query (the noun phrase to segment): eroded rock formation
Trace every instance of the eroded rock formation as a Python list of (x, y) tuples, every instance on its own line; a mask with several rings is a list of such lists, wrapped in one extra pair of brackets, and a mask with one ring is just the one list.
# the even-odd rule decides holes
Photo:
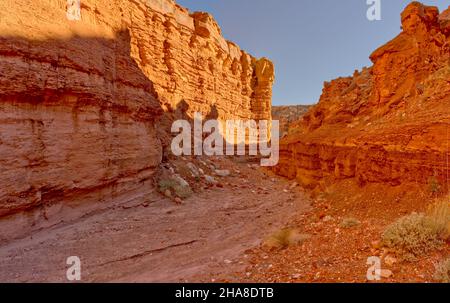
[(147, 7), (141, 3), (138, 10), (133, 11), (129, 19), (132, 35), (132, 45), (140, 51), (137, 61), (143, 66), (143, 70), (155, 84), (156, 89), (165, 109), (174, 109), (182, 101), (188, 102), (188, 113), (201, 112), (206, 115), (210, 112), (211, 105), (216, 107), (220, 119), (224, 119), (240, 117), (244, 119), (270, 119), (271, 99), (271, 91), (274, 78), (274, 68), (272, 63), (264, 58), (258, 60), (241, 50), (238, 46), (222, 37), (220, 28), (210, 14), (199, 12), (189, 14), (187, 10), (176, 5), (170, 0), (160, 1), (147, 1)]
[(408, 182), (427, 184), (432, 179), (440, 184), (441, 189), (447, 186), (449, 171), (450, 87), (450, 58), (449, 9), (440, 14), (437, 8), (423, 5), (417, 2), (412, 2), (401, 15), (403, 31), (394, 39), (374, 52), (370, 57), (374, 66), (356, 72), (352, 77), (340, 78), (325, 84), (320, 101), (295, 127), (296, 131), (282, 142), (280, 165), (275, 169), (279, 174), (297, 179), (307, 186), (314, 188), (340, 179), (355, 178), (361, 184), (376, 182), (397, 185)]
[(289, 133), (291, 125), (295, 125), (294, 123), (302, 118), (309, 110), (313, 106), (305, 105), (294, 105), (290, 106), (272, 106), (272, 120), (278, 120), (280, 124), (280, 136), (283, 137)]
[[(221, 36), (220, 29), (211, 16), (205, 13), (190, 13), (171, 0), (81, 0), (81, 20), (68, 20), (67, 15), (67, 0), (19, 0), (0, 2), (0, 217), (1, 239), (25, 233), (30, 229), (54, 224), (64, 219), (84, 214), (100, 202), (105, 207), (126, 201), (144, 199), (147, 193), (154, 189), (151, 178), (162, 159), (163, 145), (167, 143), (164, 134), (170, 118), (180, 108), (188, 114), (198, 111), (206, 115), (214, 110), (219, 118), (270, 119), (271, 89), (274, 78), (274, 67), (268, 59), (257, 60)], [(82, 211), (78, 213), (73, 210), (75, 206)], [(20, 221), (9, 225), (9, 220)]]

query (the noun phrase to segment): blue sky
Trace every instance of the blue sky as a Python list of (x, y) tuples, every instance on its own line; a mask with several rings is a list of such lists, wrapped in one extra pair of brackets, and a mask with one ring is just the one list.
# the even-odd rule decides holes
[[(410, 1), (402, 0), (381, 0), (381, 21), (369, 22), (365, 15), (369, 7), (364, 0), (175, 0), (180, 4), (194, 11), (207, 11), (213, 15), (221, 27), (225, 38), (236, 43), (243, 49), (257, 57), (267, 57), (275, 63), (276, 71), (276, 81), (274, 86), (273, 101), (274, 105), (295, 104), (311, 104), (317, 102), (320, 96), (324, 82), (338, 77), (352, 75), (354, 70), (372, 64), (368, 58), (371, 52), (397, 35), (400, 31), (400, 13)], [(441, 11), (450, 5), (449, 0), (433, 0), (424, 3), (438, 6)]]

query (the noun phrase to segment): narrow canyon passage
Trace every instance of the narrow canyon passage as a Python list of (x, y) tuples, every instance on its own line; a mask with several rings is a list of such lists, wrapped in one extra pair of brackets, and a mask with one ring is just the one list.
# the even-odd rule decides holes
[[(178, 0), (17, 0), (0, 2), (0, 282), (68, 282), (69, 259), (81, 261), (81, 282), (373, 282), (426, 282), (450, 280), (450, 148), (450, 8), (424, 5), (414, 0), (401, 11), (400, 5), (390, 7), (395, 23), (380, 22), (378, 39), (364, 19), (365, 9), (356, 20), (352, 6), (341, 11), (352, 14), (346, 19), (336, 13), (324, 19), (321, 13), (335, 10), (318, 8), (294, 9), (283, 5), (267, 11), (269, 17), (252, 21), (254, 34), (237, 28), (236, 9), (231, 9), (231, 27), (224, 17), (225, 32), (208, 10), (191, 11)], [(279, 160), (271, 170), (262, 168), (258, 156), (233, 157), (183, 157), (203, 148), (204, 154), (230, 148), (233, 144), (258, 142), (261, 158), (270, 133), (271, 155)], [(274, 21), (279, 7), (296, 13), (291, 19), (301, 21), (277, 32), (266, 20)], [(331, 38), (326, 22), (339, 17)], [(375, 260), (381, 266), (368, 275), (369, 260)], [(328, 58), (341, 57), (339, 68), (327, 64)], [(250, 4), (250, 13), (241, 14), (246, 25), (256, 8)], [(266, 132), (264, 126), (267, 121), (276, 128)], [(361, 40), (361, 32), (375, 39)], [(365, 45), (356, 54), (354, 45)], [(350, 22), (337, 30), (340, 21)], [(228, 36), (246, 48), (224, 38)], [(261, 43), (256, 43), (257, 34), (261, 34)], [(296, 103), (315, 104), (283, 106)]]
[(77, 256), (81, 259), (82, 282), (172, 282), (183, 281), (196, 282), (215, 275), (223, 275), (242, 270), (245, 266), (245, 251), (259, 245), (264, 238), (283, 227), (294, 214), (298, 214), (309, 209), (310, 201), (299, 188), (291, 189), (292, 182), (270, 175), (267, 171), (243, 161), (235, 162), (223, 158), (219, 163), (221, 169), (227, 169), (233, 172), (230, 176), (221, 178), (220, 185), (195, 194), (180, 206), (155, 192), (152, 196), (150, 204), (126, 204), (90, 215), (70, 224), (61, 225), (35, 233), (29, 237), (8, 243), (0, 247), (0, 281), (41, 282), (65, 282), (67, 268), (66, 261), (69, 256)]

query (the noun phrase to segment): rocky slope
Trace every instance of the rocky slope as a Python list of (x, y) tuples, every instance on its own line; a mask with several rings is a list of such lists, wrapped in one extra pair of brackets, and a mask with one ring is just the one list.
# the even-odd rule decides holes
[(190, 13), (171, 0), (81, 0), (81, 20), (70, 22), (66, 16), (67, 0), (19, 0), (0, 2), (0, 216), (1, 240), (28, 233), (32, 229), (53, 225), (61, 221), (81, 216), (91, 210), (137, 199), (145, 200), (148, 193), (154, 190), (152, 176), (162, 159), (163, 147), (168, 144), (166, 129), (180, 112), (191, 113), (199, 111), (206, 115), (213, 113), (218, 119), (233, 118), (270, 119), (271, 90), (274, 74), (273, 64), (265, 58), (257, 60), (221, 36), (220, 29), (211, 16), (205, 13)]
[(281, 144), (280, 165), (275, 169), (279, 174), (292, 178), (297, 178), (303, 185), (318, 189), (337, 180), (354, 178), (361, 185), (369, 183), (379, 183), (394, 185), (411, 182), (425, 185), (431, 183), (442, 192), (446, 188), (450, 171), (449, 164), (450, 94), (450, 36), (449, 9), (440, 14), (437, 8), (423, 5), (414, 1), (401, 13), (403, 31), (394, 39), (374, 52), (370, 57), (373, 62), (373, 66), (354, 73), (352, 77), (340, 78), (325, 84), (320, 101), (296, 126), (295, 133), (288, 136)]
[(280, 124), (280, 136), (283, 137), (289, 133), (291, 124), (301, 119), (309, 110), (313, 106), (303, 105), (294, 105), (290, 106), (272, 106), (272, 120), (278, 120)]

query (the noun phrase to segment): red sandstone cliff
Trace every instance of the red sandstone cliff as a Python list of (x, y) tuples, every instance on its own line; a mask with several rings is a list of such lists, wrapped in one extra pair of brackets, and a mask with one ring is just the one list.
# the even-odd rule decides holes
[(414, 1), (401, 13), (403, 31), (394, 39), (374, 52), (370, 57), (374, 66), (355, 73), (352, 77), (340, 78), (325, 84), (320, 101), (296, 126), (296, 132), (281, 142), (280, 165), (275, 169), (279, 174), (292, 178), (296, 178), (303, 184), (311, 188), (341, 179), (354, 178), (361, 184), (369, 182), (386, 183), (394, 186), (407, 182), (425, 184), (434, 177), (442, 187), (446, 186), (450, 168), (447, 161), (449, 156), (450, 102), (450, 9), (440, 14), (437, 8), (423, 5)]
[[(257, 60), (221, 36), (220, 29), (212, 17), (205, 13), (190, 13), (171, 0), (81, 0), (81, 21), (70, 21), (66, 18), (67, 0), (19, 0), (0, 1), (0, 216), (4, 218), (1, 224), (3, 238), (44, 225), (52, 225), (64, 217), (62, 213), (78, 216), (72, 207), (83, 205), (82, 215), (100, 201), (104, 205), (136, 199), (145, 199), (146, 194), (154, 189), (151, 178), (162, 159), (162, 147), (167, 144), (162, 128), (166, 128), (178, 107), (190, 114), (197, 111), (207, 114), (215, 109), (219, 119), (233, 118), (270, 119), (272, 83), (274, 79), (274, 67), (268, 59)], [(10, 219), (20, 223), (8, 225)]]

